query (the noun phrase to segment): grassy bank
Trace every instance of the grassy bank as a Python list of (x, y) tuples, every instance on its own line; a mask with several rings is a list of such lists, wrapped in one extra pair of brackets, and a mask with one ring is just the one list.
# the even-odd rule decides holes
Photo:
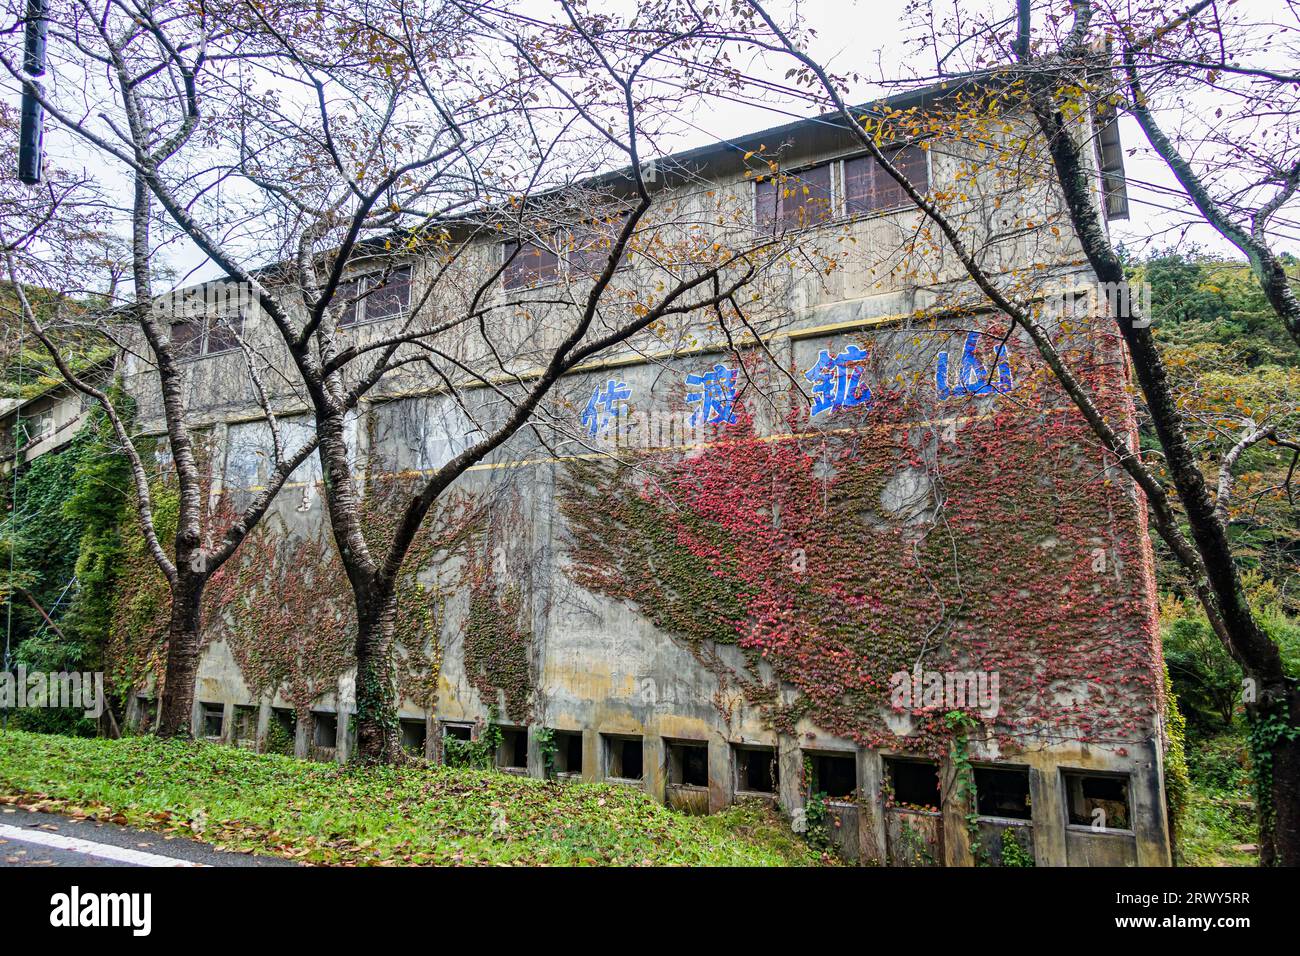
[(115, 741), (12, 732), (0, 733), (0, 798), (46, 809), (195, 837), (224, 848), (277, 854), (319, 864), (378, 864), (737, 865), (746, 866), (814, 865), (822, 861), (766, 808), (747, 804), (712, 817), (688, 817), (672, 812), (632, 789), (593, 784), (560, 784), (490, 772), (432, 767), (345, 769), (213, 745), (134, 738)]
[(1254, 804), (1250, 781), (1248, 751), (1243, 731), (1189, 742), (1188, 756), (1191, 784), (1186, 812), (1179, 836), (1182, 863), (1192, 866), (1255, 866), (1258, 862), (1256, 843), (1258, 838)]

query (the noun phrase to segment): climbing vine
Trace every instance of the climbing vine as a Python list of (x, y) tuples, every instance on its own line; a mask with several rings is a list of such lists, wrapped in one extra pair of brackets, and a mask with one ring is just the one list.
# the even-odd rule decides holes
[(528, 619), (526, 576), (517, 572), (524, 559), (517, 554), (521, 501), (513, 489), (492, 502), (491, 515), (480, 524), (472, 551), (467, 554), (465, 581), (468, 588), (468, 607), (463, 629), (465, 674), (484, 702), (495, 707), (500, 694), (505, 715), (512, 723), (530, 724), (534, 693), (533, 634)]
[(955, 778), (954, 797), (962, 809), (970, 852), (976, 866), (989, 866), (988, 852), (981, 837), (973, 763), (970, 758), (969, 733), (979, 728), (979, 723), (970, 713), (954, 709), (943, 716), (951, 735), (951, 763)]
[[(273, 514), (252, 530), (237, 554), (211, 577), (204, 596), (204, 646), (221, 639), (228, 648), (253, 694), (278, 691), (289, 701), (299, 719), (308, 719), (313, 702), (326, 692), (336, 690), (338, 677), (354, 665), (355, 613), (351, 592), (331, 536), (314, 521), (307, 531), (291, 529), (283, 516)], [(442, 656), (441, 640), (446, 591), (460, 584), (456, 574), (425, 580), (440, 557), (460, 551), (480, 518), (468, 496), (451, 496), (441, 509), (427, 521), (413, 545), (397, 585), (396, 666), (399, 694), (419, 707), (434, 707)], [(150, 673), (161, 680), (169, 607), (169, 591), (130, 516), (123, 523), (125, 550), (111, 643), (116, 679), (123, 687), (138, 687)], [(400, 479), (372, 481), (363, 511), (367, 534), (377, 541), (392, 532), (404, 488)], [(174, 538), (178, 503), (173, 484), (160, 477), (152, 490), (160, 540)], [(219, 534), (236, 515), (232, 499), (223, 493), (202, 518), (211, 535)]]
[[(940, 402), (921, 387), (880, 374), (869, 407), (837, 410), (833, 429), (814, 428), (804, 404), (790, 400), (783, 427), (758, 426), (743, 401), (714, 441), (682, 453), (643, 453), (633, 469), (590, 460), (571, 463), (560, 483), (573, 577), (583, 588), (633, 607), (741, 689), (747, 701), (777, 730), (793, 733), (799, 719), (865, 746), (943, 755), (951, 735), (941, 702), (891, 700), (891, 676), (922, 665), (926, 671), (997, 674), (1001, 689), (996, 716), (970, 706), (981, 740), (1012, 753), (1027, 735), (1123, 744), (1150, 734), (1158, 694), (1153, 602), (1140, 503), (1047, 375), (1020, 354), (1014, 395)], [(1107, 406), (1122, 396), (1116, 364), (1089, 362), (1083, 373)], [(745, 668), (725, 668), (710, 650), (718, 644), (736, 644), (744, 654)]]
[(1016, 829), (1009, 827), (1002, 831), (1000, 842), (1000, 862), (1003, 867), (1014, 868), (1027, 868), (1036, 866), (1032, 853), (1024, 848), (1016, 837)]

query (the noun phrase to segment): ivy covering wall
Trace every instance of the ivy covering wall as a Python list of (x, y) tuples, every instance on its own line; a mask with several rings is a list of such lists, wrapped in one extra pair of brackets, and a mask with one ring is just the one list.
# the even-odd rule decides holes
[[(125, 458), (116, 452), (110, 426), (102, 416), (93, 415), (65, 448), (22, 464), (4, 483), (3, 559), (6, 573), (0, 586), (12, 612), (5, 621), (13, 665), (46, 672), (97, 670), (104, 666), (124, 550), (123, 526), (129, 482)], [(29, 729), (94, 733), (93, 723), (68, 710), (27, 710), (13, 716)], [(34, 601), (48, 614), (53, 624), (48, 623)]]
[[(775, 728), (791, 733), (800, 719), (863, 745), (942, 753), (945, 706), (893, 706), (890, 677), (899, 671), (985, 671), (1000, 676), (1000, 713), (995, 720), (970, 710), (1001, 747), (1014, 750), (1029, 736), (1055, 735), (1065, 740), (1130, 742), (1150, 736), (1162, 690), (1142, 505), (1064, 398), (1020, 354), (1015, 393), (977, 401), (934, 402), (918, 388), (879, 387), (869, 407), (839, 410), (831, 428), (816, 429), (797, 401), (779, 431), (757, 429), (742, 399), (733, 424), (690, 453), (644, 454), (631, 469), (596, 461), (576, 461), (567, 468), (562, 493), (575, 577), (584, 588), (634, 607), (738, 688)], [(1123, 381), (1117, 364), (1094, 363), (1087, 376), (1112, 408), (1121, 408)], [(748, 664), (730, 670), (707, 650), (718, 643), (738, 646)]]

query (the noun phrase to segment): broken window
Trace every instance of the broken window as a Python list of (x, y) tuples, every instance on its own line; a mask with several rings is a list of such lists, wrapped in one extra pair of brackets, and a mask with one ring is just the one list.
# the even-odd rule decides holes
[(530, 242), (521, 243), (514, 241), (503, 243), (503, 253), (505, 264), (503, 275), (505, 289), (514, 289), (546, 283), (555, 279), (559, 272), (559, 255), (555, 250)]
[(405, 751), (422, 756), (425, 751), (427, 732), (426, 720), (400, 720), (402, 746)]
[(244, 317), (241, 311), (236, 310), (228, 314), (187, 318), (171, 325), (170, 339), (176, 359), (191, 359), (228, 352), (238, 347), (238, 338), (243, 335)]
[(54, 411), (52, 407), (42, 409), (34, 411), (21, 423), (28, 442), (33, 444), (41, 440), (53, 432), (55, 427), (54, 418)]
[(765, 176), (756, 182), (756, 220), (760, 229), (769, 234), (801, 228), (832, 219), (835, 213), (832, 190), (832, 163), (824, 163), (791, 173), (781, 172)]
[(453, 723), (443, 722), (441, 736), (445, 738), (449, 737), (458, 740), (467, 742), (472, 739), (472, 725), (464, 723)]
[(1069, 823), (1098, 828), (1126, 830), (1130, 829), (1129, 779), (1127, 775), (1063, 770), (1062, 775), (1065, 783)]
[(1029, 772), (1027, 767), (975, 767), (973, 771), (978, 813), (983, 816), (987, 816), (1027, 820), (1031, 819), (1029, 787)]
[[(844, 188), (846, 212), (851, 216), (909, 205), (911, 200), (893, 177), (870, 155), (844, 161)], [(906, 146), (886, 151), (886, 157), (920, 193), (928, 190), (928, 165), (925, 151), (915, 146)]]
[[(590, 275), (599, 275), (605, 268), (614, 246), (624, 228), (627, 214), (623, 212), (604, 220), (598, 220), (574, 227), (569, 234), (571, 244), (568, 254), (569, 265), (574, 272)], [(626, 246), (616, 268), (620, 268), (629, 262), (630, 249)]]
[(774, 748), (755, 747), (735, 747), (736, 787), (737, 792), (771, 794), (776, 792), (779, 777), (776, 752)]
[(932, 761), (886, 758), (884, 762), (888, 781), (895, 803), (908, 807), (938, 810), (941, 805), (940, 785), (938, 765)]
[(392, 318), (404, 314), (410, 306), (412, 271), (410, 266), (400, 266), (387, 271), (359, 277), (339, 284), (332, 301), (344, 304), (336, 324), (340, 327)]
[(338, 318), (338, 327), (376, 321), (401, 315), (409, 308), (411, 291), (411, 267), (402, 266), (383, 273), (360, 277), (339, 284), (333, 301), (345, 303)]
[(201, 353), (203, 326), (202, 319), (196, 318), (175, 323), (171, 326), (170, 339), (174, 355), (178, 359), (197, 358)]
[(811, 755), (812, 773), (811, 792), (825, 794), (826, 798), (833, 800), (852, 800), (857, 790), (857, 766), (856, 755), (819, 753)]
[(622, 736), (604, 735), (606, 776), (615, 779), (640, 781), (643, 776), (643, 757), (642, 738), (638, 736)]
[(497, 759), (497, 766), (504, 769), (519, 770), (526, 770), (528, 765), (528, 737), (526, 728), (519, 728), (501, 727), (502, 741), (498, 748)]
[(337, 715), (329, 712), (313, 712), (314, 735), (313, 742), (316, 747), (330, 749), (335, 748), (337, 743)]
[(672, 786), (707, 787), (709, 781), (707, 744), (700, 742), (679, 742), (667, 742), (668, 782)]
[(243, 330), (243, 318), (241, 314), (226, 316), (214, 316), (209, 318), (206, 324), (206, 337), (203, 351), (203, 355), (212, 355), (237, 349)]
[(372, 286), (364, 305), (365, 321), (377, 321), (398, 316), (404, 314), (410, 306), (411, 294), (411, 266), (402, 266), (391, 270), (387, 275), (382, 275), (372, 278)]
[(555, 731), (553, 738), (556, 749), (553, 756), (556, 773), (580, 775), (583, 770), (583, 736), (581, 732)]
[(224, 713), (224, 704), (210, 703), (201, 703), (201, 726), (203, 736), (209, 739), (220, 739), (223, 731)]

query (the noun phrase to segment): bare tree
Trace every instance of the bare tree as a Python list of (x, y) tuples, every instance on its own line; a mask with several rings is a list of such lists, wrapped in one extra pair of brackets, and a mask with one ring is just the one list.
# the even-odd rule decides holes
[[(172, 315), (155, 294), (154, 277), (160, 269), (152, 186), (194, 137), (197, 126), (186, 110), (193, 67), (185, 52), (155, 46), (153, 57), (141, 49), (158, 25), (149, 12), (109, 3), (97, 10), (88, 4), (75, 6), (53, 25), (52, 35), (78, 52), (68, 69), (103, 81), (108, 96), (117, 98), (123, 122), (79, 112), (64, 97), (46, 94), (21, 72), (9, 49), (2, 59), (10, 76), (38, 95), (55, 121), (93, 146), (106, 159), (119, 160), (134, 198), (128, 214), (131, 287), (129, 299), (87, 312), (79, 297), (86, 285), (61, 283), (48, 258), (52, 238), (64, 262), (81, 258), (80, 280), (96, 255), (90, 241), (74, 243), (50, 227), (74, 218), (84, 202), (79, 181), (49, 180), (34, 193), (11, 178), (11, 166), (5, 169), (5, 194), (35, 202), (41, 223), (30, 229), (13, 229), (6, 221), (5, 256), (22, 321), (43, 345), (66, 383), (101, 406), (130, 465), (136, 515), (151, 556), (167, 581), (171, 599), (159, 733), (170, 736), (189, 735), (200, 643), (202, 595), (211, 576), (234, 554), (290, 475), (315, 450), (315, 437), (292, 449), (276, 441), (269, 482), (225, 528), (213, 529), (208, 521), (208, 478), (195, 438), (186, 396), (190, 369), (186, 344), (178, 341)], [(143, 344), (148, 350), (139, 356), (156, 374), (169, 455), (179, 500), (179, 517), (174, 542), (161, 541), (156, 521), (152, 465), (138, 450), (127, 413), (111, 390), (89, 381), (65, 352), (68, 327), (99, 336), (115, 348)], [(248, 361), (243, 369), (273, 430), (276, 413), (267, 400), (255, 365)], [(219, 326), (223, 334), (240, 341), (235, 315), (198, 315), (199, 324)], [(34, 307), (27, 290), (33, 286), (56, 299), (53, 315), (45, 316)], [(213, 26), (201, 19), (192, 57), (201, 61)]]
[[(1087, 34), (1114, 37), (1114, 57), (1106, 56), (1098, 66), (1124, 97), (1124, 109), (1136, 120), (1154, 151), (1173, 173), (1202, 218), (1245, 256), (1262, 290), (1294, 341), (1300, 345), (1300, 300), (1275, 248), (1274, 232), (1280, 215), (1300, 190), (1300, 143), (1293, 119), (1300, 107), (1300, 74), (1269, 69), (1261, 60), (1284, 63), (1300, 49), (1300, 25), (1292, 8), (1292, 22), (1266, 23), (1233, 11), (1224, 18), (1212, 0), (1201, 0), (1173, 19), (1158, 8), (1135, 11), (1112, 4), (1099, 4)], [(1211, 118), (1196, 110), (1180, 111), (1178, 129), (1169, 131), (1159, 117), (1159, 105), (1187, 99), (1204, 102), (1212, 98), (1216, 104)], [(1070, 55), (1080, 63), (1095, 56), (1080, 56), (1077, 48)]]
[[(679, 347), (684, 317), (705, 309), (736, 337), (757, 337), (769, 287), (790, 275), (786, 237), (756, 234), (738, 207), (684, 167), (656, 166), (650, 157), (677, 109), (706, 90), (692, 68), (715, 24), (681, 0), (662, 0), (624, 26), (565, 3), (562, 22), (538, 25), (492, 9), (449, 2), (369, 4), (364, 11), (319, 5), (229, 3), (219, 9), (106, 0), (100, 8), (81, 2), (52, 35), (73, 41), (82, 66), (103, 70), (105, 89), (89, 109), (75, 109), (54, 93), (40, 96), (53, 121), (122, 167), (134, 181), (135, 316), (155, 359), (184, 515), (173, 559), (157, 540), (150, 546), (173, 586), (176, 682), (193, 678), (202, 583), (232, 552), (297, 465), (318, 449), (328, 519), (356, 608), (358, 755), (368, 761), (398, 759), (394, 646), (399, 577), (422, 525), (456, 479), (521, 432), (546, 449), (572, 439), (572, 429), (547, 399), (561, 378), (610, 351)], [(171, 234), (182, 237), (255, 302), (257, 319), (237, 336), (253, 396), (274, 439), (274, 478), (243, 511), (217, 549), (202, 549), (200, 474), (186, 422), (175, 346), (150, 314), (150, 227), (155, 208)], [(436, 392), (452, 404), (455, 454), (425, 470), (381, 532), (367, 527), (365, 465), (350, 438), (367, 395), (390, 396), (412, 390)], [(282, 447), (280, 419), (304, 409), (313, 423), (312, 440), (292, 453)], [(142, 462), (135, 462), (142, 526), (150, 534), (148, 484)], [(180, 728), (182, 690), (169, 679), (169, 730)]]
[[(966, 46), (979, 70), (946, 78), (967, 82), (976, 91), (960, 117), (966, 126), (1007, 122), (1016, 111), (1027, 111), (1047, 153), (1036, 157), (1028, 138), (1012, 151), (1023, 175), (1049, 179), (1061, 193), (1069, 224), (1091, 269), (1115, 294), (1109, 299), (1164, 457), (1157, 466), (1136, 452), (1122, 423), (1108, 420), (1096, 400), (1060, 353), (1033, 300), (1042, 291), (1032, 282), (998, 276), (969, 245), (949, 197), (923, 196), (889, 160), (880, 147), (907, 126), (907, 119), (872, 109), (852, 108), (843, 99), (844, 78), (831, 74), (755, 0), (749, 2), (778, 39), (773, 43), (737, 38), (796, 59), (796, 74), (824, 97), (872, 155), (933, 223), (981, 293), (1025, 332), (1101, 442), (1146, 495), (1156, 529), (1177, 559), (1216, 633), (1258, 691), (1250, 707), (1265, 775), (1261, 783), (1273, 809), (1261, 807), (1261, 863), (1300, 863), (1300, 700), (1295, 681), (1286, 676), (1277, 645), (1262, 631), (1245, 594), (1222, 516), (1187, 437), (1187, 426), (1148, 323), (1137, 309), (1138, 298), (1128, 294), (1125, 270), (1106, 227), (1093, 156), (1098, 105), (1111, 105), (1116, 84), (1097, 81), (1118, 67), (1099, 51), (1093, 3), (1075, 3), (1073, 19), (1044, 14), (1043, 36), (1033, 33), (1034, 12), (1028, 0), (999, 22), (963, 22), (944, 54), (936, 56), (938, 78), (945, 78), (944, 66), (953, 51)], [(1168, 37), (1187, 17), (1168, 18), (1157, 10), (1139, 31), (1129, 22), (1125, 35), (1129, 51), (1143, 50)], [(1267, 429), (1251, 428), (1223, 455), (1221, 489), (1224, 508), (1231, 493), (1231, 470), (1244, 448), (1271, 436)], [(1254, 217), (1258, 233), (1291, 194), (1285, 181)], [(1126, 55), (1124, 77), (1140, 111), (1146, 104), (1128, 69), (1134, 54)], [(1249, 255), (1264, 262), (1258, 242)], [(936, 30), (926, 42), (939, 50)], [(1278, 314), (1290, 325), (1284, 300)], [(1272, 272), (1268, 266), (1259, 277), (1266, 284)]]

